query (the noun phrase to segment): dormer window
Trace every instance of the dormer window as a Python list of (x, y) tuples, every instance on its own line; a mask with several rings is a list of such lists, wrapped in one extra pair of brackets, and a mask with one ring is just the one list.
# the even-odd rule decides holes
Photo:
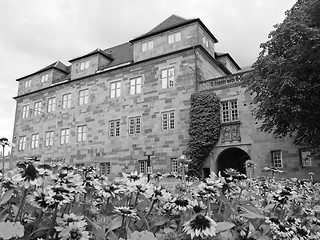
[(31, 87), (31, 78), (30, 80), (26, 80), (25, 83), (25, 88)]
[(177, 42), (181, 40), (181, 32), (178, 32), (168, 35), (168, 43), (171, 44), (175, 42)]
[(49, 74), (45, 74), (41, 76), (41, 82), (44, 83), (42, 82), (47, 82), (49, 77)]
[(80, 70), (82, 71), (89, 68), (89, 61), (84, 61), (86, 62), (81, 62), (80, 65)]
[(143, 52), (153, 49), (153, 40), (152, 40), (150, 41), (149, 41), (142, 43), (142, 52)]
[(203, 42), (203, 44), (207, 47), (209, 47), (209, 42), (207, 37), (203, 36), (203, 40), (202, 38)]

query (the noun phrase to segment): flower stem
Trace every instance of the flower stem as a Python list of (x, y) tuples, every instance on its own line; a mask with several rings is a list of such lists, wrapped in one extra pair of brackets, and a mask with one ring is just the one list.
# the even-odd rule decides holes
[(155, 201), (154, 199), (149, 210), (145, 217), (147, 218), (150, 214), (152, 210), (155, 203)]
[(55, 203), (55, 207), (51, 222), (50, 221), (50, 226), (46, 236), (46, 240), (49, 240), (50, 234), (52, 231), (54, 227), (57, 215), (58, 209), (58, 203)]
[(21, 212), (22, 212), (22, 209), (26, 198), (27, 190), (29, 189), (25, 188), (24, 189), (22, 199), (20, 204), (19, 207), (17, 214), (14, 220), (15, 222), (17, 221), (19, 217)]

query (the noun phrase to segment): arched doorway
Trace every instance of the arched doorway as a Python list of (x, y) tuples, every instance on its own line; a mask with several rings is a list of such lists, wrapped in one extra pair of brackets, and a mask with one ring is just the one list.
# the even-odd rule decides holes
[(246, 174), (245, 162), (250, 159), (250, 156), (243, 150), (239, 148), (235, 147), (232, 147), (225, 150), (220, 153), (217, 159), (217, 172), (220, 172), (223, 174), (226, 169), (231, 168), (238, 170), (241, 174)]

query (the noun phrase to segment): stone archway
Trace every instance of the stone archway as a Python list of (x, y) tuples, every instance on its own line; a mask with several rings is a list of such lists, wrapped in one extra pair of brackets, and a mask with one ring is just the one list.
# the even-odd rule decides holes
[(221, 172), (222, 175), (224, 175), (223, 173), (226, 169), (231, 168), (233, 168), (237, 170), (242, 174), (246, 174), (245, 162), (250, 159), (250, 156), (243, 150), (239, 148), (235, 147), (231, 147), (231, 148), (226, 149), (220, 153), (217, 159), (217, 172)]

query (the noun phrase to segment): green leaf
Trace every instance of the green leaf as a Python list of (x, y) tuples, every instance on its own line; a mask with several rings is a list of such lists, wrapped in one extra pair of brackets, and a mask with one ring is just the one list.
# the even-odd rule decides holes
[(108, 229), (107, 234), (111, 231), (119, 228), (120, 226), (121, 228), (122, 222), (123, 217), (122, 216), (118, 216), (114, 218), (106, 227)]
[(156, 226), (160, 226), (163, 225), (169, 221), (168, 217), (164, 216), (159, 216), (155, 222), (154, 223), (152, 227)]
[(236, 225), (235, 224), (230, 222), (217, 222), (216, 231), (218, 232), (216, 233), (223, 232), (232, 228)]
[(11, 198), (14, 192), (14, 189), (13, 189), (6, 191), (2, 198), (1, 197), (0, 205), (2, 205), (8, 202)]
[[(250, 219), (264, 219), (265, 217), (266, 216), (262, 215), (258, 209), (252, 206), (247, 205), (246, 207), (241, 206), (240, 208), (244, 211), (246, 212), (239, 215)], [(250, 210), (248, 209), (249, 207), (250, 209)]]

